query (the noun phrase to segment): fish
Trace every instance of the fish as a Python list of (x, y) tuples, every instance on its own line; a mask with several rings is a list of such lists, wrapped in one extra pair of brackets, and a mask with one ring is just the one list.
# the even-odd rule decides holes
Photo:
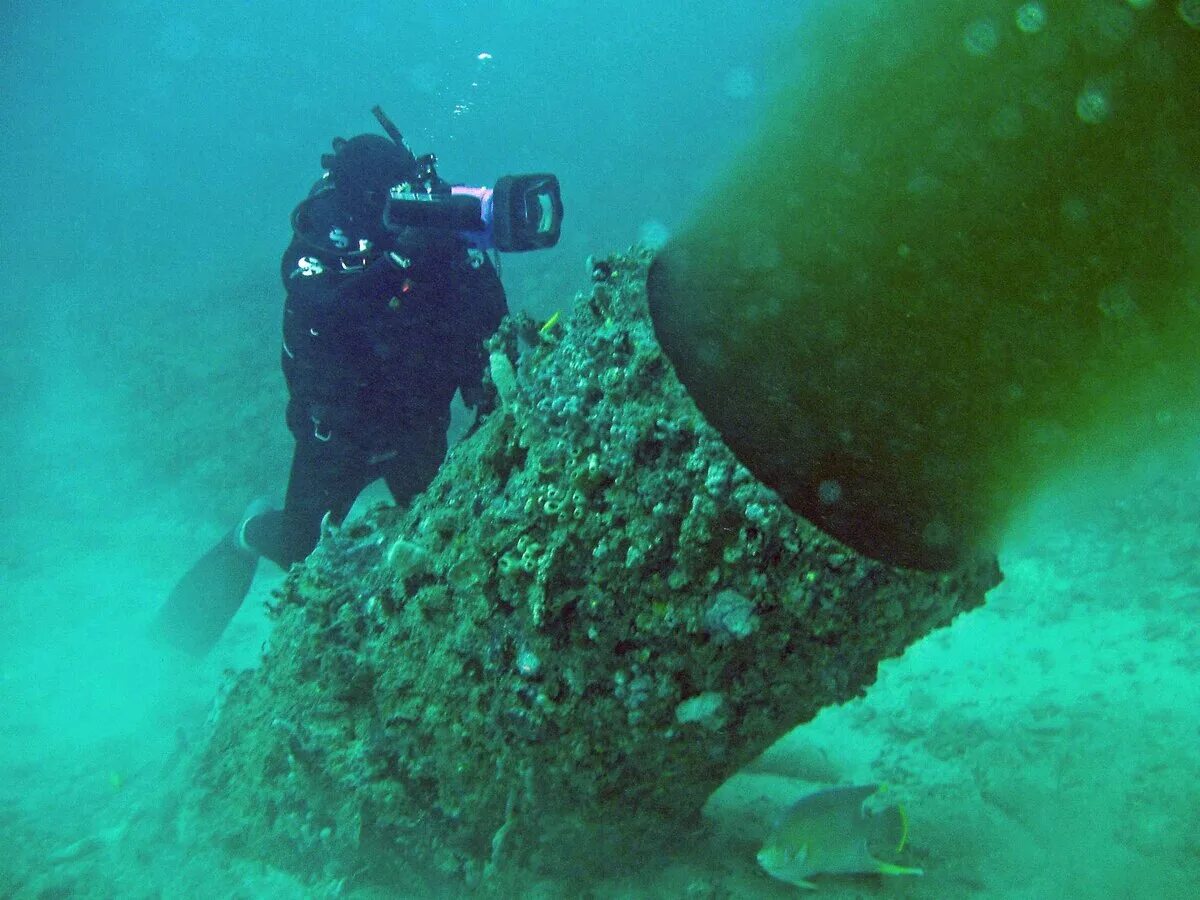
[(830, 788), (803, 797), (783, 812), (757, 855), (758, 864), (770, 876), (801, 888), (816, 889), (808, 877), (820, 874), (843, 875), (852, 874), (923, 875), (923, 869), (896, 865), (876, 858), (872, 851), (877, 849), (889, 853), (899, 853), (907, 841), (907, 818), (901, 805), (890, 805), (877, 810), (867, 807), (867, 801), (881, 791), (879, 784)]

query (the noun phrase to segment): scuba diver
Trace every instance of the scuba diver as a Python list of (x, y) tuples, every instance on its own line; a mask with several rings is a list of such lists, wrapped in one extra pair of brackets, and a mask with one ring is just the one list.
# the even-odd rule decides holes
[(241, 604), (263, 555), (285, 569), (306, 557), (317, 544), (324, 520), (340, 524), (363, 488), (381, 477), (400, 506), (428, 487), (446, 454), (451, 401), (457, 390), (478, 418), (489, 410), (483, 383), (484, 343), (507, 313), (506, 295), (488, 250), (530, 250), (553, 246), (559, 235), (563, 204), (554, 175), (504, 176), (491, 188), (452, 186), (437, 176), (433, 154), (416, 158), (392, 123), (377, 106), (372, 111), (389, 137), (367, 134), (333, 141), (333, 152), (321, 157), (325, 174), (292, 213), (293, 238), (282, 257), (281, 272), (285, 293), (281, 360), (289, 394), (286, 418), (296, 444), (282, 509), (261, 500), (251, 504), (238, 525), (191, 567), (175, 586), (158, 617), (154, 630), (175, 646), (200, 656), (213, 646)]

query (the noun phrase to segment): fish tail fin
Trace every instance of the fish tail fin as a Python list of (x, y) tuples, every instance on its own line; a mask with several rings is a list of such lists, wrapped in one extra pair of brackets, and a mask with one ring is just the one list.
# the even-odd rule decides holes
[(876, 861), (876, 866), (877, 870), (880, 874), (892, 876), (908, 875), (915, 876), (923, 876), (924, 872), (922, 868), (900, 866), (893, 864), (880, 861)]
[(870, 818), (870, 829), (869, 844), (875, 852), (890, 854), (902, 852), (907, 842), (909, 828), (907, 815), (902, 805), (895, 804), (876, 811)]
[(897, 854), (902, 851), (907, 841), (908, 833), (908, 817), (903, 805), (897, 804), (895, 808), (899, 821), (900, 836), (896, 850)]

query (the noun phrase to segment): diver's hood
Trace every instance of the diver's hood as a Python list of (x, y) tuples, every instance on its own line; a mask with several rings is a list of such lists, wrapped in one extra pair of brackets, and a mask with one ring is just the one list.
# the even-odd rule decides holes
[(334, 138), (332, 152), (322, 156), (322, 165), (329, 171), (329, 179), (336, 186), (340, 201), (352, 215), (381, 215), (390, 188), (398, 183), (414, 178), (416, 174), (416, 159), (407, 148), (381, 136), (370, 134), (361, 134), (350, 139)]

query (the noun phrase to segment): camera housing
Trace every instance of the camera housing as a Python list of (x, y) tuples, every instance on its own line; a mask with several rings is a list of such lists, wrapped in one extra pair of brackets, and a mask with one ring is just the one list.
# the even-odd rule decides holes
[(548, 173), (503, 176), (494, 184), (492, 199), (492, 232), (495, 246), (500, 250), (525, 251), (549, 248), (556, 244), (560, 236), (563, 211), (560, 187), (556, 177)]
[(405, 182), (391, 188), (383, 215), (383, 226), (392, 233), (407, 228), (430, 228), (455, 231), (479, 250), (494, 249), (505, 252), (519, 252), (549, 248), (555, 245), (560, 237), (563, 209), (559, 183), (554, 175), (546, 173), (502, 176), (493, 187), (450, 186), (439, 179), (433, 169), (434, 159), (427, 157), (420, 160), (425, 169), (417, 183)]

